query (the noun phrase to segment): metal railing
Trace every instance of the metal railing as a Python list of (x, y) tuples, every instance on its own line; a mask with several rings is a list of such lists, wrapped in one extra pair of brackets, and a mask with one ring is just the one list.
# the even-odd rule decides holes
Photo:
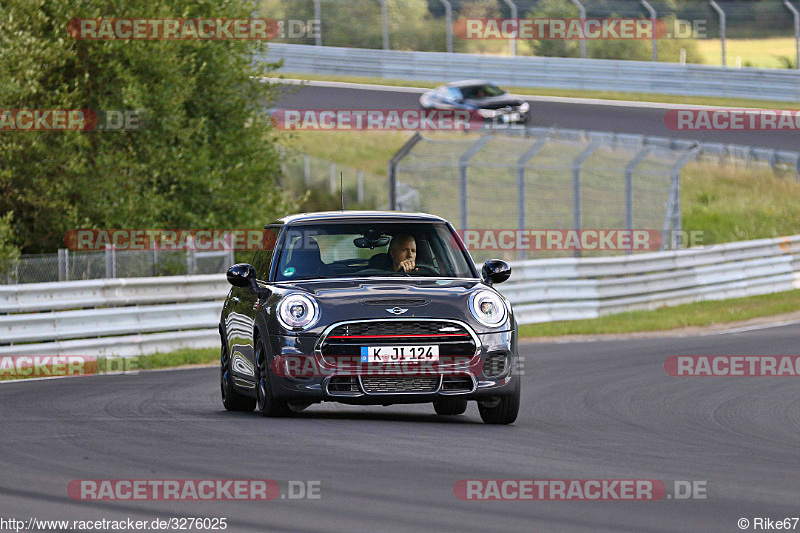
[(618, 60), (534, 57), (508, 57), (438, 52), (419, 52), (327, 47), (273, 43), (269, 46), (266, 61), (284, 60), (283, 70), (287, 72), (358, 76), (441, 82), (449, 80), (474, 78), (477, 73), (483, 73), (497, 83), (509, 86), (592, 90), (740, 98), (798, 102), (800, 98), (800, 71), (787, 69), (729, 68), (710, 66)]
[[(632, 256), (592, 258), (565, 258), (512, 262), (512, 279), (497, 287), (512, 303), (519, 323), (583, 319), (634, 309), (652, 309), (660, 306), (771, 293), (800, 288), (800, 235), (788, 237), (722, 244), (706, 248), (659, 252)], [(215, 347), (219, 344), (218, 323), (223, 299), (229, 288), (223, 275), (50, 283), (0, 287), (0, 355), (111, 355), (124, 356), (169, 351), (184, 347)]]

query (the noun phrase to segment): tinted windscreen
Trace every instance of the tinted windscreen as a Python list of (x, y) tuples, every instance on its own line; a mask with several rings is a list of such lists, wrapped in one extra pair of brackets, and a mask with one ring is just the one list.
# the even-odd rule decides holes
[(466, 256), (460, 249), (457, 238), (444, 223), (402, 223), (365, 222), (361, 223), (329, 223), (314, 225), (299, 225), (288, 228), (281, 249), (275, 281), (288, 281), (301, 279), (387, 276), (474, 277)]
[(462, 87), (461, 90), (465, 99), (478, 99), (499, 96), (507, 92), (492, 84), (488, 84), (486, 85), (472, 86)]

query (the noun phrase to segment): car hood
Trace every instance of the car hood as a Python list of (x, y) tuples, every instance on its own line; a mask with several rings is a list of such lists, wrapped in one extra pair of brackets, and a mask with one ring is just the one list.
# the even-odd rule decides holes
[(481, 109), (499, 109), (510, 106), (516, 107), (520, 105), (525, 101), (518, 97), (506, 94), (495, 97), (484, 98), (480, 99), (469, 99), (465, 101), (468, 104)]
[(346, 320), (408, 318), (450, 318), (466, 322), (479, 333), (487, 328), (476, 321), (469, 310), (469, 296), (478, 289), (487, 288), (479, 279), (425, 278), (415, 278), (400, 277), (389, 279), (311, 280), (280, 284), (281, 289), (298, 290), (312, 294), (319, 304), (320, 312), (320, 321), (304, 334), (319, 334), (330, 324)]

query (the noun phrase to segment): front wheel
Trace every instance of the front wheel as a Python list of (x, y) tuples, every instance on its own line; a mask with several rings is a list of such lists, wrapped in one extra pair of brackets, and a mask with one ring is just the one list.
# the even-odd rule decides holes
[(521, 396), (520, 387), (520, 379), (517, 375), (514, 394), (507, 396), (503, 396), (489, 406), (480, 402), (478, 406), (480, 415), (483, 421), (488, 424), (511, 424), (516, 420), (519, 409)]
[(256, 348), (255, 356), (257, 368), (257, 405), (263, 417), (286, 417), (291, 415), (292, 411), (286, 401), (275, 399), (272, 393), (272, 389), (270, 385), (270, 373), (267, 361), (267, 353), (262, 339), (258, 337), (255, 344)]
[(251, 411), (255, 408), (256, 400), (250, 397), (243, 395), (236, 391), (233, 385), (230, 367), (230, 357), (228, 357), (226, 346), (223, 344), (221, 349), (220, 368), (220, 378), (221, 396), (223, 405), (227, 411)]

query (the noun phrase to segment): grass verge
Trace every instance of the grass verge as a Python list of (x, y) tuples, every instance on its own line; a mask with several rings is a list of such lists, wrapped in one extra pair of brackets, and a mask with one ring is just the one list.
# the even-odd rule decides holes
[(64, 355), (57, 361), (38, 359), (39, 364), (29, 362), (23, 359), (10, 357), (0, 358), (3, 363), (0, 367), (0, 381), (6, 381), (42, 377), (86, 375), (172, 368), (195, 365), (203, 365), (217, 363), (219, 359), (219, 348), (199, 349), (185, 348), (177, 351), (125, 358), (109, 357), (92, 358), (88, 357), (72, 358)]
[[(685, 104), (772, 109), (800, 109), (800, 103), (792, 102), (714, 97), (689, 96), (611, 91), (541, 88), (502, 86), (513, 94), (528, 96), (547, 96), (643, 102)], [(332, 81), (393, 86), (432, 88), (451, 80), (443, 80), (439, 82), (429, 82), (378, 78), (281, 72), (282, 76), (288, 79), (297, 79), (319, 81)]]
[(800, 310), (800, 289), (778, 293), (716, 301), (706, 301), (661, 308), (649, 311), (633, 311), (604, 316), (596, 319), (551, 322), (521, 325), (519, 329), (519, 336), (528, 338), (588, 334), (623, 334), (627, 333), (670, 330), (689, 327), (698, 327), (729, 323), (792, 312)]

